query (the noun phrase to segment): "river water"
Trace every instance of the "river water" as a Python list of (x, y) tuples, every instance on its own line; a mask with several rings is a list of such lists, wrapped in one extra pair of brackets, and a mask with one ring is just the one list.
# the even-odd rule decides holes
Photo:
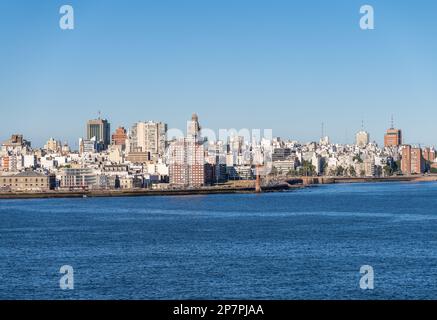
[[(62, 199), (0, 200), (0, 299), (437, 299), (437, 183), (381, 183), (374, 184), (326, 185), (296, 191), (264, 194), (220, 195), (163, 197)], [(360, 289), (360, 268), (364, 265), (372, 266), (374, 274), (374, 290)], [(74, 290), (61, 290), (59, 284), (61, 278), (60, 269), (64, 264), (73, 267)]]

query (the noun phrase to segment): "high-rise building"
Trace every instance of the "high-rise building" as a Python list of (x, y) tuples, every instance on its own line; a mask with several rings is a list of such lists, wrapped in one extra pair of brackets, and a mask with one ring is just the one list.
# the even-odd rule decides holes
[(31, 143), (23, 138), (23, 135), (19, 134), (15, 134), (11, 136), (11, 138), (3, 142), (1, 147), (1, 151), (4, 152), (10, 152), (19, 153), (29, 151), (31, 147)]
[(364, 147), (368, 145), (370, 141), (370, 134), (367, 132), (363, 130), (361, 131), (359, 131), (356, 135), (356, 145), (360, 147)]
[(80, 138), (79, 141), (79, 152), (80, 154), (89, 153), (93, 153), (97, 151), (97, 149), (96, 138), (94, 137), (90, 139), (84, 139)]
[(394, 126), (394, 121), (393, 116), (392, 116), (390, 129), (387, 130), (385, 135), (384, 138), (384, 143), (385, 147), (398, 147), (402, 145), (402, 132), (400, 129), (396, 129)]
[(402, 145), (402, 131), (399, 129), (390, 128), (387, 131), (384, 138), (384, 143), (385, 147), (397, 147), (401, 145)]
[(203, 143), (201, 142), (200, 127), (198, 120), (197, 115), (193, 114), (191, 121), (188, 121), (187, 130), (187, 137), (175, 140), (170, 144), (169, 151), (169, 168), (170, 184), (181, 187), (199, 187), (205, 185), (206, 181), (205, 168), (205, 151)]
[(130, 152), (147, 152), (151, 154), (152, 159), (156, 160), (164, 155), (166, 150), (167, 144), (167, 124), (160, 122), (149, 121), (147, 122), (139, 122), (134, 125), (131, 130), (130, 137), (130, 144), (129, 148)]
[(169, 168), (170, 184), (182, 187), (199, 187), (205, 185), (205, 152), (204, 147), (202, 144), (195, 141), (191, 138), (181, 138), (171, 143), (169, 149)]
[(423, 157), (421, 148), (413, 147), (409, 145), (405, 145), (402, 150), (402, 154), (401, 169), (404, 174), (420, 174), (425, 172), (425, 162)]
[(93, 120), (89, 120), (87, 123), (87, 140), (91, 140), (94, 136), (96, 141), (96, 142), (99, 146), (98, 150), (99, 149), (101, 149), (106, 150), (110, 144), (110, 123), (105, 119), (101, 119), (100, 118)]
[(112, 136), (112, 143), (115, 145), (122, 146), (122, 150), (125, 147), (127, 138), (127, 132), (125, 128), (123, 127), (118, 127)]
[(436, 158), (436, 151), (432, 148), (427, 147), (429, 148), (425, 148), (423, 152), (424, 160), (430, 162), (434, 162), (434, 161)]
[(200, 141), (201, 139), (200, 132), (201, 128), (199, 123), (197, 114), (195, 112), (192, 116), (191, 121), (187, 121), (187, 137), (188, 139), (192, 139), (196, 141)]

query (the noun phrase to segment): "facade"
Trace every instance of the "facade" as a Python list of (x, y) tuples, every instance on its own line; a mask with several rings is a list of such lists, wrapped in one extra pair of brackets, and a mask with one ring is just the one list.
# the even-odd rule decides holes
[(402, 131), (399, 129), (390, 128), (387, 131), (384, 138), (384, 143), (385, 147), (397, 147), (402, 145)]
[(120, 146), (122, 146), (122, 149), (124, 149), (126, 145), (127, 136), (127, 132), (125, 128), (123, 127), (118, 127), (112, 136), (112, 144)]
[(142, 177), (138, 176), (125, 176), (127, 177), (122, 177), (119, 179), (120, 183), (120, 189), (127, 189), (125, 190), (134, 189), (143, 188), (144, 184), (144, 180)]
[(61, 142), (54, 139), (55, 138), (50, 138), (47, 142), (45, 146), (44, 147), (45, 150), (49, 152), (55, 153), (61, 151)]
[(139, 122), (134, 125), (131, 130), (130, 148), (128, 149), (131, 151), (145, 152), (149, 152), (152, 158), (155, 160), (164, 155), (167, 146), (166, 142), (167, 138), (167, 124), (160, 122), (156, 122), (151, 121), (147, 122)]
[(191, 120), (187, 122), (187, 137), (175, 140), (170, 144), (169, 151), (169, 170), (170, 184), (174, 186), (183, 187), (200, 187), (206, 184), (207, 180), (207, 176), (205, 173), (206, 168), (205, 153), (205, 148), (201, 141), (200, 128), (197, 115), (193, 113)]
[(279, 161), (283, 161), (290, 157), (292, 153), (290, 148), (276, 148), (273, 150), (272, 157), (272, 161), (274, 162)]
[(201, 127), (199, 123), (197, 114), (194, 113), (190, 121), (187, 121), (187, 138), (192, 139), (196, 142), (200, 142), (201, 141), (201, 137), (200, 133), (201, 131)]
[(227, 167), (227, 173), (230, 180), (253, 180), (255, 177), (255, 170), (249, 165), (242, 165), (240, 166), (235, 166)]
[(32, 171), (27, 172), (23, 172), (13, 175), (4, 176), (0, 176), (0, 188), (12, 191), (46, 191), (53, 190), (56, 185), (56, 179), (54, 175), (47, 175), (39, 173)]
[(127, 155), (126, 160), (132, 163), (141, 163), (143, 164), (149, 162), (151, 159), (150, 153), (148, 152), (136, 151), (138, 152), (131, 152)]
[(273, 168), (280, 174), (287, 174), (291, 171), (294, 171), (296, 168), (296, 164), (294, 160), (292, 159), (288, 160), (273, 161)]
[(314, 170), (317, 175), (319, 175), (322, 173), (323, 165), (322, 157), (319, 155), (315, 153), (314, 153), (312, 158), (311, 159), (311, 164), (314, 166)]
[(11, 138), (3, 142), (2, 145), (1, 151), (4, 152), (8, 152), (21, 153), (24, 151), (28, 151), (31, 147), (31, 143), (23, 138), (23, 135), (19, 134), (15, 134), (11, 136)]
[(2, 171), (11, 172), (17, 172), (23, 169), (24, 167), (24, 156), (20, 154), (12, 154), (10, 155), (4, 156), (3, 155), (1, 165), (2, 163)]
[(89, 168), (64, 168), (61, 170), (60, 185), (61, 188), (89, 188), (97, 185), (97, 175), (93, 171), (93, 169)]
[(376, 171), (375, 160), (373, 159), (367, 159), (365, 160), (364, 161), (364, 172), (366, 177), (372, 177), (376, 176)]
[(199, 187), (205, 185), (205, 163), (204, 146), (190, 138), (182, 138), (171, 143), (169, 149), (169, 156), (170, 160), (169, 167), (170, 184), (175, 186), (184, 187)]
[(10, 163), (10, 157), (8, 156), (3, 156), (1, 159), (1, 167), (2, 171), (9, 171)]
[(404, 174), (420, 174), (425, 172), (425, 163), (422, 152), (421, 148), (412, 147), (409, 145), (405, 145), (402, 150), (402, 154), (401, 169)]
[(434, 161), (436, 158), (436, 151), (433, 149), (429, 148), (425, 148), (423, 152), (423, 156), (425, 161), (430, 162), (434, 162)]
[(89, 153), (94, 153), (97, 151), (96, 138), (94, 137), (90, 139), (84, 139), (80, 138), (79, 141), (79, 152), (80, 154)]
[(110, 123), (105, 119), (100, 119), (90, 120), (87, 123), (87, 140), (90, 140), (95, 137), (96, 143), (102, 146), (102, 150), (106, 150), (107, 148), (110, 144)]
[(356, 145), (360, 147), (364, 147), (368, 145), (370, 141), (370, 135), (368, 132), (364, 131), (359, 131), (356, 135)]

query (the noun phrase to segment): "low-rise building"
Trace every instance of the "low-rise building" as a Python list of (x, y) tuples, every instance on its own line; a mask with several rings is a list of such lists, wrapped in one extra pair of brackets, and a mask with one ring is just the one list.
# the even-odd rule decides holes
[(97, 176), (94, 172), (92, 168), (64, 168), (61, 170), (60, 183), (60, 188), (91, 188), (98, 184)]
[(48, 175), (40, 173), (33, 171), (28, 171), (22, 172), (12, 175), (4, 175), (0, 176), (0, 187), (3, 189), (7, 189), (11, 191), (46, 191), (54, 189), (56, 185), (56, 179), (54, 175)]

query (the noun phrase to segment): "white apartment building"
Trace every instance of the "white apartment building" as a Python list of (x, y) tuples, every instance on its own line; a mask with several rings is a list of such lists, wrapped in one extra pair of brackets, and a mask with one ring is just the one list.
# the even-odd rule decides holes
[(138, 151), (145, 152), (149, 152), (153, 160), (157, 160), (160, 156), (161, 157), (165, 154), (166, 146), (167, 124), (160, 122), (149, 121), (147, 122), (139, 122), (133, 125), (130, 135), (129, 150), (133, 152)]

